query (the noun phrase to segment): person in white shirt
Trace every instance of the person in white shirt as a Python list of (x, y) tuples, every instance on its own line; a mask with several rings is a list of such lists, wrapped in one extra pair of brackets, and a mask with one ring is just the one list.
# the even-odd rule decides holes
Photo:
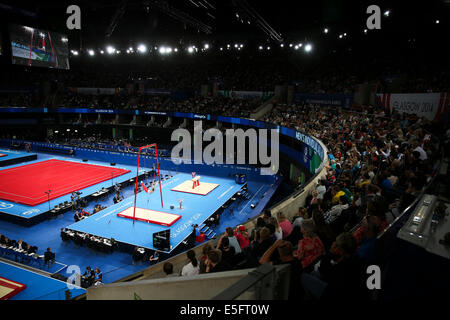
[(427, 154), (423, 148), (416, 142), (413, 146), (416, 148), (412, 151), (416, 151), (419, 152), (420, 156), (419, 159), (423, 161), (426, 160), (427, 160)]
[(302, 223), (304, 219), (308, 219), (308, 213), (306, 208), (302, 207), (300, 207), (297, 216), (293, 222), (292, 225), (294, 229), (297, 225), (300, 229), (301, 227)]
[(324, 183), (323, 180), (319, 180), (319, 183), (316, 189), (318, 196), (317, 194), (317, 198), (319, 201), (323, 200), (324, 195), (326, 192), (326, 188)]
[(341, 196), (339, 200), (339, 204), (334, 206), (327, 212), (326, 212), (324, 217), (326, 222), (326, 223), (330, 224), (331, 223), (340, 215), (342, 211), (348, 209), (349, 207), (347, 198), (345, 196)]
[(193, 250), (189, 250), (187, 253), (187, 256), (189, 263), (185, 265), (182, 269), (181, 274), (181, 276), (191, 276), (198, 275), (199, 273), (199, 266), (198, 261), (195, 256), (195, 252)]
[(271, 224), (275, 227), (275, 231), (274, 233), (276, 240), (274, 241), (279, 240), (283, 238), (282, 233), (282, 231), (280, 227), (276, 218), (274, 217), (270, 217), (269, 220), (269, 224)]
[(238, 241), (234, 234), (234, 232), (233, 228), (229, 227), (227, 228), (226, 229), (226, 233), (225, 233), (229, 240), (229, 245), (235, 249), (235, 254), (238, 254), (242, 252), (242, 250)]

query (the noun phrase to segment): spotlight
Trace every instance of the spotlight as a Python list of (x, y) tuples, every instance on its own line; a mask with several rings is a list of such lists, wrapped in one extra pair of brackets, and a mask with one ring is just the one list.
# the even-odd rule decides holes
[(78, 51), (73, 51), (73, 53), (72, 51), (73, 55), (78, 56), (79, 52), (78, 54)]
[(110, 54), (116, 53), (114, 52), (116, 51), (114, 47), (110, 46), (109, 45), (106, 49), (107, 53)]
[(188, 51), (189, 53), (193, 53), (194, 52), (194, 48), (192, 47), (188, 47)]
[(324, 28), (324, 31), (323, 31), (326, 35), (328, 33), (329, 29), (328, 28)]
[(104, 51), (102, 50), (99, 52), (102, 54), (104, 54)]
[(259, 50), (262, 50), (264, 48), (261, 46), (259, 46)]
[(435, 23), (438, 24), (441, 22), (438, 20), (436, 20)]
[(310, 52), (312, 49), (312, 45), (310, 44), (306, 44), (304, 49), (306, 53), (307, 52)]
[(272, 48), (269, 46), (268, 45), (267, 50), (270, 50)]
[(284, 44), (280, 44), (280, 47), (283, 48), (284, 46)]
[(137, 49), (140, 53), (145, 53), (147, 51), (147, 47), (143, 44), (140, 44)]
[(364, 29), (364, 33), (367, 34), (368, 30), (366, 29)]
[(390, 11), (388, 10), (384, 12), (384, 16), (388, 17), (390, 15)]
[(204, 49), (209, 49), (209, 44), (205, 44), (204, 47)]
[(91, 56), (94, 56), (95, 54), (94, 50), (88, 50), (88, 54)]

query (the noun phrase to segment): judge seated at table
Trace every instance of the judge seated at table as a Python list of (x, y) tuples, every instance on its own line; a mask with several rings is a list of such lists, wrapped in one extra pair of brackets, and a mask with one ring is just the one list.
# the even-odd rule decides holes
[(55, 261), (55, 253), (51, 252), (51, 248), (49, 246), (44, 254), (44, 262), (47, 264), (54, 263)]
[(28, 244), (21, 239), (19, 239), (17, 243), (17, 247), (16, 248), (21, 251), (25, 250), (28, 246)]

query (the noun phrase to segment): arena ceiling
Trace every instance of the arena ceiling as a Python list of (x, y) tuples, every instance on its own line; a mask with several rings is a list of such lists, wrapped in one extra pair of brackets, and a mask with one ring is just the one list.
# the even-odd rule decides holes
[[(194, 41), (251, 41), (276, 45), (293, 41), (320, 41), (325, 45), (337, 45), (341, 34), (349, 34), (348, 40), (354, 45), (361, 43), (366, 46), (363, 32), (368, 15), (365, 11), (370, 4), (378, 4), (383, 12), (389, 11), (390, 15), (383, 17), (382, 28), (377, 37), (386, 44), (389, 39), (393, 41), (414, 41), (418, 38), (424, 39), (425, 43), (441, 39), (446, 35), (449, 28), (450, 2), (446, 0), (433, 0), (418, 2), (407, 1), (367, 0), (356, 1), (342, 0), (285, 0), (277, 1), (245, 0), (120, 0), (116, 1), (98, 0), (22, 1), (0, 0), (0, 15), (8, 21), (67, 33), (72, 47), (113, 44), (120, 46), (133, 45), (143, 41), (167, 42), (176, 45), (182, 45)], [(82, 16), (81, 31), (69, 31), (66, 27), (66, 8), (73, 4), (80, 6)], [(324, 36), (324, 28), (330, 30), (329, 36)]]

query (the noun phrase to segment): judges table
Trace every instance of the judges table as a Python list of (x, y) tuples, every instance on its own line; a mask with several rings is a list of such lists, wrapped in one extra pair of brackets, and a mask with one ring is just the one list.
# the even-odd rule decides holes
[(75, 232), (71, 230), (66, 230), (61, 232), (61, 236), (63, 240), (71, 240), (75, 243), (81, 246), (85, 245), (90, 248), (105, 252), (112, 252), (114, 248), (113, 247), (113, 242), (109, 239), (92, 236), (88, 234), (84, 233)]
[(31, 266), (36, 267), (47, 272), (53, 273), (57, 273), (67, 267), (67, 265), (57, 262), (52, 262), (49, 264), (44, 264), (44, 255), (40, 255), (35, 253), (27, 253), (23, 250), (19, 250), (19, 249), (12, 246), (8, 247), (4, 245), (0, 245), (0, 256), (7, 259), (11, 260)]
[(10, 256), (9, 257), (13, 256), (15, 259), (15, 261), (24, 261), (37, 264), (41, 268), (44, 261), (44, 256), (39, 255), (35, 253), (27, 253), (23, 250), (13, 247), (12, 246), (8, 247), (4, 245), (0, 245), (0, 252), (1, 256), (6, 257)]

